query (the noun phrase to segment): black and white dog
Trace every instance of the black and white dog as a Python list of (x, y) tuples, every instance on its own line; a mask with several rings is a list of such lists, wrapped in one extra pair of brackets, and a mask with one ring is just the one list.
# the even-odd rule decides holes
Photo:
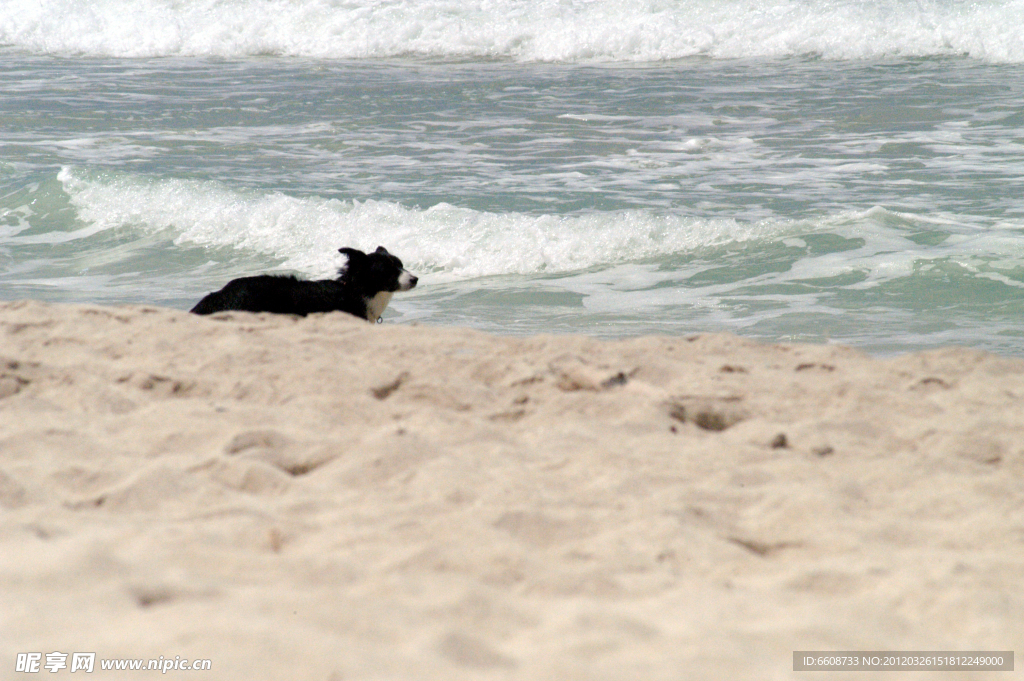
[(394, 292), (409, 290), (416, 286), (418, 278), (405, 270), (401, 261), (381, 246), (369, 255), (357, 249), (342, 248), (338, 251), (348, 257), (346, 264), (340, 269), (338, 278), (312, 281), (284, 275), (262, 275), (232, 280), (220, 290), (206, 295), (190, 312), (205, 315), (228, 310), (303, 315), (317, 312), (344, 311), (372, 322), (379, 321)]

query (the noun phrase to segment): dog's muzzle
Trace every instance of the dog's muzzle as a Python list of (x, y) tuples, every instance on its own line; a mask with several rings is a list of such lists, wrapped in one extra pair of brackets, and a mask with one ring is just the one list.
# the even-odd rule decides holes
[(415, 287), (419, 278), (406, 271), (403, 271), (399, 278), (400, 291), (407, 291)]

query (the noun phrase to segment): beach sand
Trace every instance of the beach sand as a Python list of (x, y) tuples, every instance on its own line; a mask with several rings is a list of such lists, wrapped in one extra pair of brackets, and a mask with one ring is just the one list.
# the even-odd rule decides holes
[[(341, 313), (304, 318), (233, 313), (204, 318), (160, 308), (57, 305), (21, 301), (0, 304), (0, 669), (13, 670), (17, 653), (97, 653), (95, 679), (156, 678), (155, 672), (101, 672), (99, 659), (210, 659), (212, 671), (162, 673), (165, 679), (457, 679), (629, 680), (823, 678), (792, 669), (795, 650), (1020, 650), (1024, 633), (1024, 361), (955, 348), (880, 360), (841, 346), (763, 345), (728, 335), (635, 338), (611, 343), (575, 336), (499, 337), (464, 329), (366, 323)], [(912, 678), (993, 678), (990, 673), (920, 673)], [(849, 673), (842, 678), (908, 678), (895, 673)]]

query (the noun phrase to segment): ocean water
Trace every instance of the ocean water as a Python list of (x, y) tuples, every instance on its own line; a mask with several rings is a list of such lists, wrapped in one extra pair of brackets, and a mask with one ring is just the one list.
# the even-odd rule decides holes
[(766, 341), (842, 342), (882, 355), (953, 344), (1024, 356), (1024, 1), (789, 0), (0, 0), (0, 298), (161, 305), (186, 309), (231, 278), (269, 270), (330, 277), (343, 260), (338, 247), (388, 248), (421, 278), (419, 289), (393, 299), (384, 322), (469, 326), (501, 333), (572, 332), (604, 337), (727, 331)]

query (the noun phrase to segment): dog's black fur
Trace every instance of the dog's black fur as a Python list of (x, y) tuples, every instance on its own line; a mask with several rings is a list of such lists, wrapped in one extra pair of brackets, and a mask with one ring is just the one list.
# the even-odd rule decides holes
[(206, 295), (190, 312), (205, 315), (228, 310), (290, 314), (302, 316), (317, 312), (344, 311), (372, 322), (379, 318), (394, 292), (409, 290), (416, 285), (418, 278), (407, 272), (399, 259), (380, 246), (371, 255), (350, 247), (338, 249), (349, 258), (336, 279), (310, 281), (282, 275), (262, 275), (232, 280), (220, 290)]

